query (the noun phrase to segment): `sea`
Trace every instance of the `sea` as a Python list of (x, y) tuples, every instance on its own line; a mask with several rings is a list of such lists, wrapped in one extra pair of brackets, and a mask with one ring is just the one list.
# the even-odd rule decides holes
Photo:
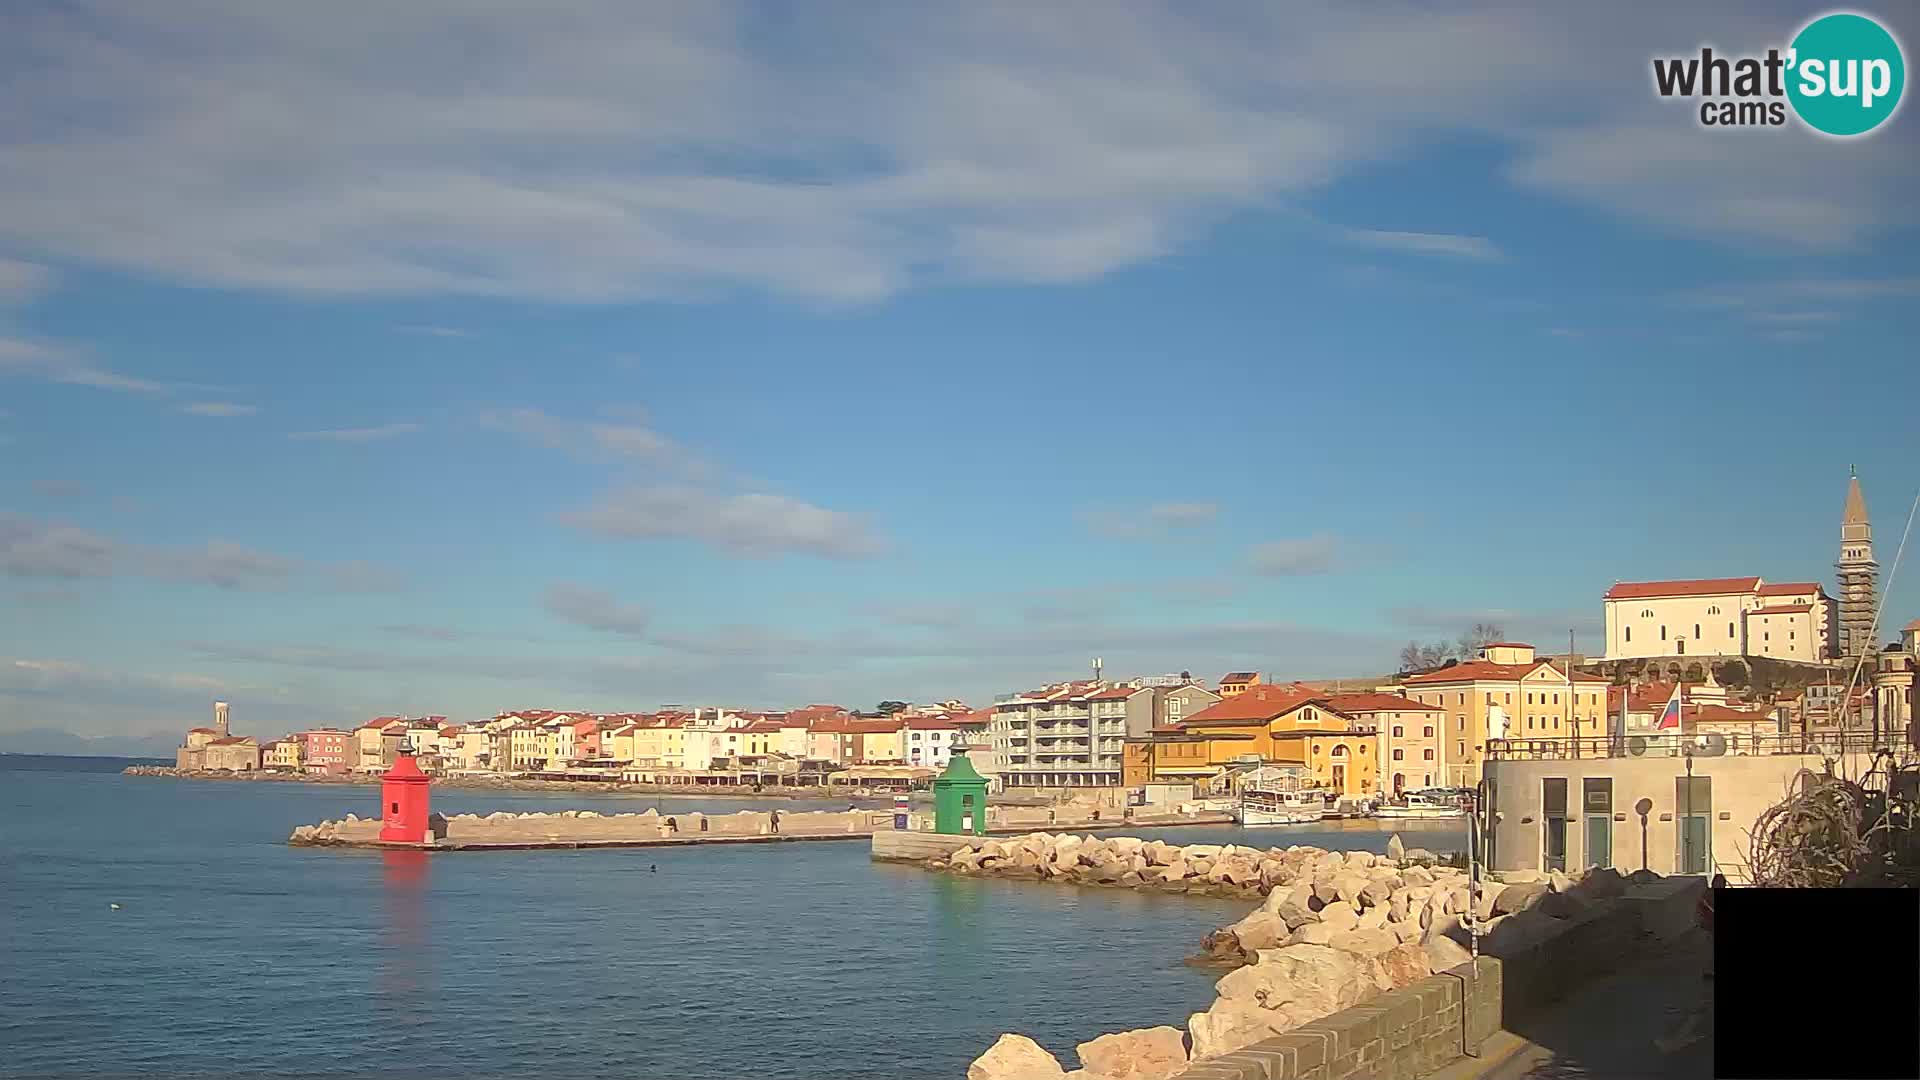
[[(1103, 1033), (1184, 1021), (1211, 1002), (1218, 972), (1184, 964), (1204, 933), (1243, 917), (1251, 903), (955, 876), (871, 861), (866, 841), (616, 850), (414, 853), (288, 847), (293, 826), (379, 810), (372, 787), (121, 776), (123, 759), (0, 756), (0, 1077), (590, 1077), (687, 1080), (953, 1080), (1004, 1031), (1029, 1035), (1074, 1067), (1074, 1045)], [(435, 790), (434, 807), (447, 813), (579, 809), (728, 812), (796, 802)], [(1244, 830), (1220, 826), (1138, 831), (1173, 841), (1383, 850), (1392, 830), (1371, 821)], [(1398, 823), (1408, 845), (1457, 850), (1463, 838), (1443, 823)]]

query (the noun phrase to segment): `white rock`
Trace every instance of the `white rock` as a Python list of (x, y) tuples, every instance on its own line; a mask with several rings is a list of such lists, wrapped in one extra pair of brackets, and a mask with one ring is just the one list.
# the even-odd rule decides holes
[(1063, 1080), (1065, 1072), (1058, 1060), (1028, 1037), (1015, 1034), (1003, 1034), (987, 1051), (969, 1065), (966, 1075), (967, 1080)]
[(1179, 1029), (1167, 1025), (1105, 1035), (1078, 1045), (1077, 1050), (1083, 1069), (1103, 1080), (1162, 1080), (1186, 1068), (1188, 1061), (1185, 1037)]

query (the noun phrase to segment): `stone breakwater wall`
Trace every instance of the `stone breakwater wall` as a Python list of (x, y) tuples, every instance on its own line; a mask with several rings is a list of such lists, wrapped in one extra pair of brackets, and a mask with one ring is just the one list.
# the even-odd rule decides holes
[[(849, 792), (819, 786), (767, 785), (756, 791), (751, 785), (676, 785), (606, 781), (556, 780), (502, 776), (472, 775), (464, 776), (434, 776), (433, 786), (447, 788), (550, 792), (557, 791), (708, 798), (743, 798), (847, 801)], [(185, 770), (164, 766), (130, 766), (122, 770), (123, 775), (205, 780), (326, 784), (375, 787), (382, 781), (379, 774), (332, 775), (322, 774), (295, 774), (266, 769), (236, 772), (227, 770)]]
[[(1388, 856), (1300, 847), (1267, 849), (1035, 834), (963, 848), (925, 864), (954, 873), (1012, 875), (1144, 889), (1260, 897), (1262, 903), (1244, 918), (1205, 937), (1198, 961), (1227, 965), (1211, 1007), (1188, 1018), (1184, 1029), (1168, 1026), (1106, 1035), (1078, 1047), (1082, 1067), (1072, 1074), (1028, 1037), (1007, 1033), (969, 1067), (967, 1080), (1159, 1080), (1176, 1075), (1215, 1080), (1212, 1063), (1362, 1005), (1384, 1009), (1345, 1037), (1368, 1039), (1319, 1062), (1325, 1072), (1272, 1072), (1266, 1059), (1250, 1077), (1321, 1076), (1415, 1076), (1471, 1028), (1482, 1036), (1498, 1028), (1504, 989), (1499, 968), (1470, 968), (1468, 923), (1479, 923), (1483, 956), (1521, 955), (1626, 893), (1630, 882), (1609, 869), (1522, 882), (1470, 882), (1464, 869), (1419, 863), (1394, 839)], [(1582, 937), (1597, 956), (1624, 954), (1621, 921)], [(1537, 986), (1551, 974), (1554, 962), (1525, 963), (1524, 982)], [(1389, 1032), (1379, 1019), (1386, 1012), (1400, 1025)]]
[[(1027, 878), (1058, 883), (1245, 898), (1264, 898), (1275, 886), (1294, 882), (1312, 860), (1328, 857), (1336, 861), (1351, 859), (1354, 866), (1380, 857), (1364, 852), (1341, 853), (1300, 846), (1265, 849), (1232, 845), (1178, 845), (1123, 836), (1103, 837), (1037, 832), (1003, 839), (986, 839), (922, 861), (928, 869), (956, 874)], [(1422, 849), (1405, 850), (1395, 846), (1393, 859), (1415, 866), (1437, 867), (1439, 872), (1459, 873), (1438, 865), (1440, 858)]]
[[(791, 836), (866, 835), (876, 828), (891, 827), (892, 814), (880, 811), (745, 811), (721, 815), (694, 813), (661, 814), (651, 807), (643, 812), (608, 814), (586, 809), (550, 812), (432, 815), (439, 843), (452, 846), (523, 845), (578, 843), (616, 843), (680, 839)], [(295, 827), (288, 841), (301, 846), (360, 845), (377, 842), (381, 821), (348, 814), (345, 818)]]

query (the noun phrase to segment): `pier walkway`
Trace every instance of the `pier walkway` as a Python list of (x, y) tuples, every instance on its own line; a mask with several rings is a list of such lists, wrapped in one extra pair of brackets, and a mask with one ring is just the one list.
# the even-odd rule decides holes
[(1576, 993), (1485, 1041), (1479, 1059), (1464, 1059), (1425, 1078), (1431, 1080), (1704, 1080), (1713, 1076), (1712, 1013), (1705, 1013), (1698, 1040), (1666, 1051), (1657, 1043), (1677, 1030), (1688, 1013), (1711, 1000), (1711, 983), (1701, 978), (1711, 964), (1712, 948), (1709, 936), (1695, 929), (1627, 968), (1588, 983)]

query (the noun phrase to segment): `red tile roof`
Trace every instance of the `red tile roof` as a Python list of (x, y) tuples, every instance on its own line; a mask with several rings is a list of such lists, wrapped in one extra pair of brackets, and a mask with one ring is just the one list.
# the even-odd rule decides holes
[(743, 730), (754, 733), (778, 733), (785, 726), (781, 720), (761, 719), (750, 724)]
[(1144, 687), (1127, 687), (1121, 686), (1108, 688), (1086, 696), (1086, 700), (1124, 700), (1148, 690)]
[(217, 729), (206, 727), (189, 728), (189, 733), (195, 733), (218, 734)]
[(1902, 630), (1906, 631), (1920, 631), (1920, 617), (1905, 625)]
[(1747, 613), (1749, 617), (1757, 615), (1762, 616), (1777, 614), (1793, 614), (1806, 613), (1812, 611), (1812, 605), (1805, 603), (1798, 604), (1776, 605), (1749, 610)]
[(1764, 713), (1743, 711), (1716, 704), (1702, 705), (1687, 715), (1686, 719), (1698, 722), (1733, 722), (1774, 724), (1774, 720)]
[(1416, 701), (1400, 695), (1377, 692), (1326, 695), (1324, 699), (1328, 706), (1343, 713), (1360, 713), (1384, 711), (1443, 711), (1439, 707)]
[(1761, 585), (1758, 590), (1759, 595), (1764, 596), (1801, 594), (1808, 593), (1820, 593), (1822, 588), (1818, 582), (1797, 582), (1795, 583), (1766, 583)]
[(237, 745), (254, 741), (251, 737), (239, 736), (230, 736), (213, 740), (208, 745), (212, 746)]
[(1257, 684), (1249, 687), (1244, 693), (1222, 700), (1184, 718), (1182, 727), (1217, 723), (1237, 723), (1268, 721), (1320, 696), (1318, 692), (1295, 685), (1267, 685)]
[[(1403, 681), (1410, 685), (1448, 684), (1478, 680), (1491, 681), (1516, 681), (1543, 666), (1551, 668), (1556, 677), (1565, 677), (1561, 669), (1544, 660), (1518, 664), (1502, 664), (1489, 661), (1474, 660), (1425, 674), (1408, 677)], [(1577, 671), (1571, 676), (1575, 683), (1603, 683), (1609, 681), (1604, 678)]]
[(901, 722), (887, 717), (886, 719), (851, 719), (846, 722), (845, 731), (854, 734), (882, 734), (895, 733), (901, 730)]
[(917, 717), (909, 718), (906, 722), (906, 728), (910, 730), (958, 730), (958, 723), (954, 717)]
[(1754, 592), (1762, 580), (1758, 576), (1714, 579), (1687, 579), (1647, 582), (1618, 582), (1604, 594), (1603, 599), (1611, 600), (1710, 595)]

